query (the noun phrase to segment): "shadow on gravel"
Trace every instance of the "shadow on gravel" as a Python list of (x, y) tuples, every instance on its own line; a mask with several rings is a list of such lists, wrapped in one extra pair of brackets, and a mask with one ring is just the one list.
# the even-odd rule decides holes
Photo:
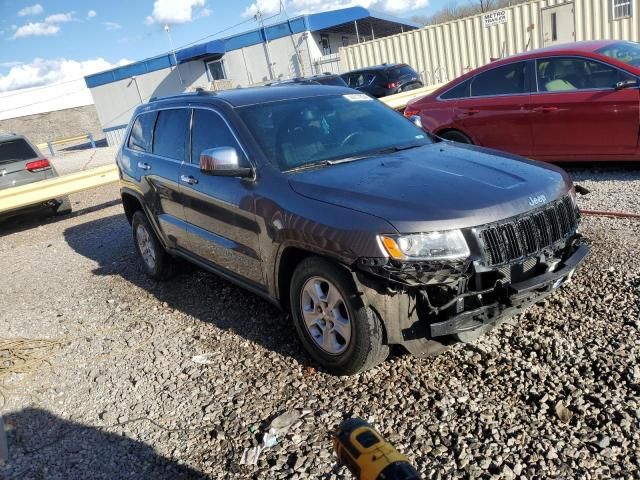
[[(117, 275), (155, 296), (158, 300), (179, 311), (224, 330), (229, 330), (251, 341), (279, 354), (293, 358), (304, 366), (314, 365), (299, 345), (293, 325), (282, 312), (265, 300), (215, 275), (187, 265), (182, 273), (168, 281), (158, 282), (149, 279), (143, 272), (134, 248), (130, 226), (124, 215), (120, 214), (80, 224), (64, 230), (65, 240), (74, 251), (98, 263), (98, 267), (93, 270), (93, 274), (109, 276)], [(139, 292), (131, 291), (128, 298), (117, 298), (116, 301), (134, 304), (139, 301)], [(117, 295), (127, 294), (121, 291)]]
[(64, 420), (42, 409), (29, 408), (4, 416), (5, 428), (8, 432), (9, 460), (4, 466), (0, 466), (0, 478), (8, 480), (56, 478), (65, 479), (146, 479), (152, 480), (168, 479), (207, 479), (205, 475), (157, 454), (152, 447), (142, 442), (96, 428)]
[(55, 215), (50, 208), (33, 208), (3, 216), (0, 213), (0, 237), (53, 223), (73, 217), (84, 215), (96, 211), (113, 206), (121, 204), (123, 202), (118, 198), (101, 204), (88, 207), (78, 210), (73, 210), (71, 214)]

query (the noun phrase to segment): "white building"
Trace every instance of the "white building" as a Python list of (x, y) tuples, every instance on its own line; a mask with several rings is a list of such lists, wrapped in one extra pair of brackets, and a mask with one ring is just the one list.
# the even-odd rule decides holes
[(419, 25), (358, 7), (343, 9), (296, 17), (289, 20), (228, 37), (194, 45), (169, 53), (85, 77), (86, 85), (90, 89), (98, 115), (109, 144), (119, 144), (134, 107), (154, 97), (176, 94), (198, 87), (220, 89), (257, 85), (280, 79), (308, 76), (323, 72), (339, 72), (340, 64), (338, 50), (343, 47), (416, 29)]

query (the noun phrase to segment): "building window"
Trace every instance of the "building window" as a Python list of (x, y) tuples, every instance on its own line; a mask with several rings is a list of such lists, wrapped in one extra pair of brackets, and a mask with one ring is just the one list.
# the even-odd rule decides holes
[(619, 19), (632, 16), (632, 0), (612, 0), (612, 16), (613, 20)]
[(327, 55), (331, 54), (331, 49), (328, 36), (324, 34), (320, 36), (320, 45), (322, 52), (323, 55)]
[(206, 64), (209, 77), (211, 81), (217, 80), (226, 79), (226, 76), (224, 68), (223, 62), (220, 58), (220, 60), (211, 61)]
[(343, 47), (347, 47), (349, 44), (349, 37), (345, 36), (342, 36), (342, 45)]

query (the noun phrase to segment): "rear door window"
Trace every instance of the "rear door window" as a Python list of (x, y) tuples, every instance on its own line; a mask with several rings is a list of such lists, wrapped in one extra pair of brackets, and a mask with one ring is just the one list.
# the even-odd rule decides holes
[(525, 84), (525, 74), (526, 62), (517, 62), (491, 69), (475, 76), (471, 82), (470, 93), (473, 97), (481, 96), (504, 95), (512, 95), (525, 93), (527, 90)]
[(129, 149), (145, 152), (151, 152), (151, 146), (153, 134), (153, 129), (157, 114), (154, 112), (150, 112), (141, 114), (137, 117), (132, 127), (130, 135), (127, 144)]
[(191, 110), (184, 108), (179, 109), (159, 110), (153, 137), (153, 153), (160, 156), (180, 161), (184, 160), (187, 148), (188, 128)]
[(38, 155), (28, 143), (23, 139), (17, 139), (0, 142), (0, 164), (6, 164), (14, 162), (30, 160), (38, 157)]
[[(236, 149), (241, 159), (244, 157), (241, 149), (233, 134), (221, 116), (214, 111), (195, 108), (193, 115), (193, 120), (191, 134), (191, 163), (198, 164), (200, 155), (204, 150), (222, 147), (232, 147)], [(242, 166), (248, 166), (246, 160)]]
[(613, 89), (617, 82), (634, 78), (633, 76), (603, 63), (580, 58), (554, 57), (536, 60), (536, 67), (538, 92), (550, 92), (595, 89)]

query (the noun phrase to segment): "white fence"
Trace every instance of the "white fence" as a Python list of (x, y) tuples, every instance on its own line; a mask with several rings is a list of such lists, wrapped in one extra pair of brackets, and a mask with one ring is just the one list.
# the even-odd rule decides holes
[(558, 17), (557, 28), (566, 31), (571, 40), (611, 39), (640, 40), (640, 0), (629, 0), (631, 15), (617, 18), (612, 8), (612, 0), (538, 0), (502, 9), (499, 15), (495, 13), (482, 14), (346, 47), (339, 49), (343, 71), (384, 63), (406, 62), (421, 73), (426, 85), (453, 79), (466, 71), (486, 64), (493, 58), (498, 58), (543, 46), (553, 42), (549, 36), (550, 13), (555, 7), (566, 6), (567, 17)]

